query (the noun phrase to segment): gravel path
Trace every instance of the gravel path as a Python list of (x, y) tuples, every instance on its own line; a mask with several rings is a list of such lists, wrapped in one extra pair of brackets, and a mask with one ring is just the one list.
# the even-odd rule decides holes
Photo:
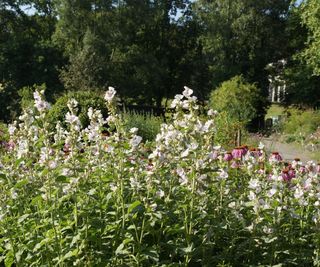
[(271, 152), (275, 151), (279, 152), (283, 159), (287, 161), (291, 161), (296, 158), (299, 158), (302, 162), (306, 163), (308, 161), (312, 159), (311, 153), (307, 151), (295, 144), (291, 144), (283, 143), (276, 141), (270, 138), (264, 138), (260, 141), (265, 145), (267, 151)]

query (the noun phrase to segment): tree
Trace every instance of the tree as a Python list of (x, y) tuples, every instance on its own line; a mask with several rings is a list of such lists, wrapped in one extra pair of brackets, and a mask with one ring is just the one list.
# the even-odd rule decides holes
[[(55, 35), (55, 39), (65, 51), (70, 58), (70, 64), (62, 75), (66, 85), (74, 89), (88, 89), (101, 88), (111, 85), (116, 87), (125, 98), (126, 102), (137, 103), (146, 103), (160, 105), (163, 98), (172, 96), (186, 84), (196, 85), (199, 80), (198, 75), (193, 75), (195, 63), (199, 65), (199, 61), (193, 60), (199, 55), (195, 52), (198, 48), (197, 40), (198, 26), (191, 21), (188, 0), (134, 1), (130, 0), (122, 1), (81, 1), (59, 0), (58, 5), (59, 18)], [(175, 16), (178, 10), (185, 10), (184, 14), (178, 20)]]
[(317, 0), (305, 0), (300, 6), (300, 10), (303, 24), (307, 27), (308, 31), (308, 42), (307, 46), (302, 53), (303, 58), (305, 59), (307, 63), (313, 70), (313, 74), (320, 76), (320, 15), (319, 17), (320, 11), (320, 2)]
[(277, 61), (283, 58), (287, 49), (286, 45), (287, 41), (284, 33), (290, 4), (290, 0), (249, 0), (245, 1), (241, 0), (215, 0), (211, 1), (203, 0), (195, 1), (196, 15), (204, 29), (200, 40), (204, 48), (204, 54), (211, 73), (211, 88), (216, 86), (223, 81), (227, 80), (236, 75), (243, 74), (250, 82), (257, 82), (260, 88), (265, 89), (260, 93), (267, 94), (267, 73), (265, 68), (268, 63)]
[(285, 105), (295, 105), (301, 107), (307, 108), (320, 107), (320, 76), (315, 75), (313, 65), (306, 59), (306, 51), (311, 43), (307, 41), (310, 33), (305, 23), (303, 23), (302, 12), (304, 9), (302, 4), (291, 7), (287, 23), (286, 34), (288, 37), (288, 54), (286, 67), (282, 79), (285, 80), (287, 93), (285, 99)]
[(231, 79), (222, 83), (217, 89), (213, 90), (210, 96), (210, 100), (209, 104), (210, 108), (212, 108), (224, 113), (228, 118), (228, 120), (236, 126), (238, 134), (237, 133), (238, 146), (241, 142), (241, 128), (248, 126), (249, 122), (256, 117), (259, 110), (261, 104), (264, 100), (261, 96), (260, 91), (256, 85), (248, 83), (242, 76), (236, 76)]
[(7, 0), (0, 3), (0, 33), (0, 81), (6, 85), (4, 89), (1, 93), (0, 106), (0, 119), (7, 121), (19, 113), (19, 99), (18, 90), (23, 87), (46, 83), (48, 89), (46, 93), (48, 98), (52, 100), (54, 94), (56, 94), (62, 87), (58, 77), (58, 70), (64, 62), (62, 54), (59, 50), (51, 41), (51, 36), (53, 32), (56, 21), (56, 17), (51, 12), (49, 16), (41, 11), (34, 10), (34, 14), (29, 15), (22, 9), (22, 5), (32, 4), (32, 1), (23, 1)]

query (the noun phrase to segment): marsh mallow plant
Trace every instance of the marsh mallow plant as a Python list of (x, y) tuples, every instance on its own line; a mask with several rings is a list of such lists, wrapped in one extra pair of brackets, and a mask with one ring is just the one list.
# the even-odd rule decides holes
[[(176, 110), (172, 123), (162, 125), (154, 143), (147, 145), (143, 143), (136, 127), (126, 131), (118, 112), (116, 90), (110, 87), (104, 98), (110, 114), (105, 119), (99, 110), (88, 109), (89, 126), (83, 128), (78, 117), (77, 101), (70, 99), (67, 112), (64, 123), (57, 123), (55, 131), (50, 131), (45, 118), (50, 106), (43, 98), (43, 92), (35, 92), (34, 109), (24, 111), (18, 121), (9, 126), (9, 141), (3, 142), (0, 157), (0, 264), (7, 266), (207, 266), (290, 265), (319, 266), (320, 233), (319, 229), (320, 201), (319, 165), (309, 161), (305, 166), (298, 160), (286, 164), (279, 155), (266, 156), (262, 143), (258, 148), (238, 147), (229, 153), (215, 143), (215, 118), (220, 115), (209, 109), (206, 119), (198, 115), (199, 106), (192, 90), (186, 87), (182, 94), (175, 97), (171, 106)], [(106, 123), (110, 126), (108, 132), (102, 129)]]

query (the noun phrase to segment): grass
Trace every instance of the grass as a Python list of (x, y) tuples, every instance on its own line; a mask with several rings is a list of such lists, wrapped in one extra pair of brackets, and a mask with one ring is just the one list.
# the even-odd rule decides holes
[(285, 108), (282, 106), (278, 104), (272, 104), (268, 110), (266, 115), (265, 118), (269, 118), (277, 116), (284, 115)]

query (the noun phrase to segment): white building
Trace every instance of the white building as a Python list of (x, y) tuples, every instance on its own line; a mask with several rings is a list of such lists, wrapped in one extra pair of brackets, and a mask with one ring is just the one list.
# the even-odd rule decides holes
[(268, 71), (269, 69), (270, 74), (268, 78), (269, 82), (269, 100), (273, 103), (280, 103), (285, 99), (286, 93), (286, 84), (282, 77), (281, 77), (285, 66), (286, 64), (286, 60), (280, 60), (277, 62), (268, 64), (267, 69)]

